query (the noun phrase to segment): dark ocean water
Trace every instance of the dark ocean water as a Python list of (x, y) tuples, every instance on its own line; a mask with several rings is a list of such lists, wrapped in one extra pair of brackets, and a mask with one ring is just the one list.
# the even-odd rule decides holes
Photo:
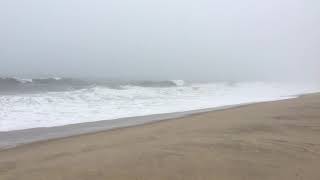
[[(120, 89), (124, 86), (130, 86), (151, 87), (171, 87), (178, 86), (179, 82), (175, 81), (133, 81), (101, 79), (85, 79), (63, 78), (40, 78), (28, 79), (24, 78), (4, 77), (0, 77), (0, 94), (16, 94), (31, 93), (50, 92), (65, 91), (69, 91), (90, 88), (97, 86), (110, 88), (115, 89)], [(180, 84), (185, 82), (180, 81), (180, 83)]]

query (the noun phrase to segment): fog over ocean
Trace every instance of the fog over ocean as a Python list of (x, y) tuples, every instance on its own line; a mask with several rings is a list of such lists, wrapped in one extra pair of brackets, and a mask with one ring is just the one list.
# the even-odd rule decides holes
[(240, 0), (160, 0), (156, 1), (142, 0), (91, 0), (56, 0), (52, 1), (40, 0), (0, 0), (0, 131), (6, 131), (39, 127), (47, 127), (152, 114), (184, 111), (205, 108), (282, 99), (306, 93), (320, 91), (320, 0), (270, 0), (266, 1)]

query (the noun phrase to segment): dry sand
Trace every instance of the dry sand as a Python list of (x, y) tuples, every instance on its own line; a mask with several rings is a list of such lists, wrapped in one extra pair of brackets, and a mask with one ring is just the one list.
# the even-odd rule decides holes
[(295, 99), (274, 102), (262, 103), (206, 113), (166, 121), (126, 128), (117, 129), (109, 131), (54, 140), (26, 145), (0, 152), (0, 179), (23, 180), (93, 180), (97, 179), (106, 180), (139, 180), (168, 179), (177, 180), (192, 179), (199, 180), (206, 179), (211, 180), (215, 179), (222, 180), (262, 180), (266, 179), (293, 180), (320, 180), (320, 94), (314, 94)]

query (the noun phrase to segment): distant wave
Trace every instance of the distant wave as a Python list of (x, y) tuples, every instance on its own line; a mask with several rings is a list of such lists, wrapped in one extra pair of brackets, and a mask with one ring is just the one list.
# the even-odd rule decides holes
[(0, 93), (10, 94), (23, 93), (35, 93), (39, 92), (60, 91), (64, 91), (84, 88), (89, 86), (91, 84), (85, 81), (68, 78), (61, 78), (57, 77), (47, 78), (34, 78), (32, 79), (12, 77), (0, 77)]
[(145, 87), (172, 87), (181, 86), (185, 84), (186, 83), (182, 80), (169, 80), (167, 81), (140, 81), (130, 82), (126, 85), (136, 86)]
[(134, 86), (150, 88), (155, 87), (153, 88), (171, 87), (182, 86), (186, 84), (183, 80), (177, 80), (155, 81), (126, 81), (122, 80), (88, 79), (78, 79), (57, 77), (43, 78), (28, 78), (6, 77), (0, 77), (0, 93), (3, 94), (31, 93), (45, 92), (60, 91), (66, 91), (82, 89), (94, 87), (98, 86), (107, 87), (113, 89), (121, 89), (126, 86)]
[(58, 77), (46, 78), (37, 78), (33, 79), (25, 78), (9, 77), (0, 77), (0, 83), (3, 84), (7, 83), (8, 84), (15, 84), (24, 83), (22, 84), (27, 83), (40, 82), (49, 83), (55, 81), (62, 81), (66, 80), (66, 79)]
[(183, 80), (170, 80), (177, 86), (182, 86), (186, 85), (186, 82)]

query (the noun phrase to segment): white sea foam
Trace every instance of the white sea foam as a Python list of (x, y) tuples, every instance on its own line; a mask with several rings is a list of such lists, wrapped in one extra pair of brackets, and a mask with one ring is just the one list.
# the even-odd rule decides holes
[(124, 86), (123, 89), (112, 89), (105, 87), (96, 87), (72, 91), (58, 92), (52, 92), (33, 94), (6, 95), (0, 96), (0, 131), (7, 131), (32, 128), (41, 127), (48, 127), (102, 120), (107, 120), (125, 117), (129, 117), (163, 113), (176, 112), (238, 104), (276, 100), (289, 98), (299, 94), (314, 92), (318, 91), (320, 88), (312, 85), (298, 85), (275, 83), (264, 83), (260, 82), (252, 83), (220, 83), (200, 84), (184, 85), (184, 82), (176, 82), (180, 85), (176, 87), (150, 87)]
[(30, 79), (26, 78), (19, 78), (15, 77), (14, 79), (21, 83), (32, 83), (33, 81), (33, 79), (28, 78)]
[(172, 82), (178, 86), (182, 86), (186, 84), (185, 81), (181, 80), (172, 80)]

